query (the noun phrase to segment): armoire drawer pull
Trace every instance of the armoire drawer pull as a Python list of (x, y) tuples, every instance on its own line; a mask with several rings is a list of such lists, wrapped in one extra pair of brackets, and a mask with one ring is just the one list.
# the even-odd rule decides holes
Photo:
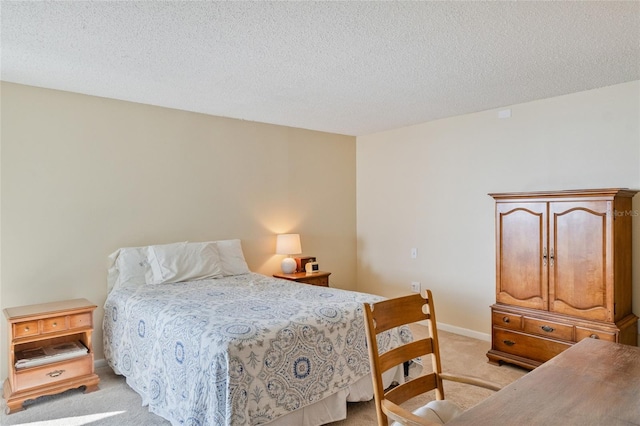
[(542, 328), (541, 329), (546, 332), (553, 332), (554, 330), (555, 329), (549, 326), (545, 325), (540, 327)]
[(509, 323), (510, 321), (509, 317), (506, 316), (502, 318), (503, 322), (505, 323)]
[(515, 345), (515, 342), (510, 340), (504, 340), (503, 343), (508, 346), (512, 346)]

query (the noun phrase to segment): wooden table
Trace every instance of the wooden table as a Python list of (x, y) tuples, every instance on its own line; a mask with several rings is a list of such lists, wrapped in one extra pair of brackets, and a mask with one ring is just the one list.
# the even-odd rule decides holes
[(468, 410), (446, 425), (546, 425), (607, 425), (640, 425), (640, 348), (596, 339), (586, 338)]

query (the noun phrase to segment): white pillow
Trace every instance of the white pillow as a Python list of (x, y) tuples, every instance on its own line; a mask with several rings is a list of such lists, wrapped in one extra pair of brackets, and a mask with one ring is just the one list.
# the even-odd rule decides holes
[(141, 285), (146, 283), (145, 275), (149, 269), (149, 265), (147, 259), (147, 247), (127, 247), (120, 249), (109, 257), (116, 256), (114, 267), (116, 272), (114, 286), (117, 287), (126, 284)]
[(238, 239), (233, 239), (231, 240), (220, 240), (215, 242), (218, 248), (218, 251), (222, 266), (222, 272), (224, 276), (229, 276), (249, 273), (250, 271), (244, 257), (241, 245), (241, 241)]
[(198, 243), (188, 243), (182, 242), (170, 244), (149, 246), (147, 250), (147, 257), (150, 267), (145, 277), (147, 284), (153, 284), (172, 283), (222, 277), (221, 263), (216, 244), (212, 242)]

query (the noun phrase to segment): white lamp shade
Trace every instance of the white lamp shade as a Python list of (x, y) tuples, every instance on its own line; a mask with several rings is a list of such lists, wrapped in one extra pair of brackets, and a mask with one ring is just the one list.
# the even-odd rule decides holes
[(299, 234), (281, 234), (277, 235), (276, 248), (276, 254), (289, 255), (298, 254), (302, 253), (301, 247), (300, 238)]

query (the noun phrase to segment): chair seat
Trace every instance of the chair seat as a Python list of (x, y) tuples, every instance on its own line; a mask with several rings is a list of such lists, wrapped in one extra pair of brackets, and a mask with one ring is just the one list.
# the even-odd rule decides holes
[[(437, 424), (445, 424), (462, 413), (463, 411), (453, 402), (446, 400), (434, 400), (421, 407), (413, 411), (412, 413), (424, 419)], [(391, 426), (401, 426), (399, 422), (394, 422)]]

